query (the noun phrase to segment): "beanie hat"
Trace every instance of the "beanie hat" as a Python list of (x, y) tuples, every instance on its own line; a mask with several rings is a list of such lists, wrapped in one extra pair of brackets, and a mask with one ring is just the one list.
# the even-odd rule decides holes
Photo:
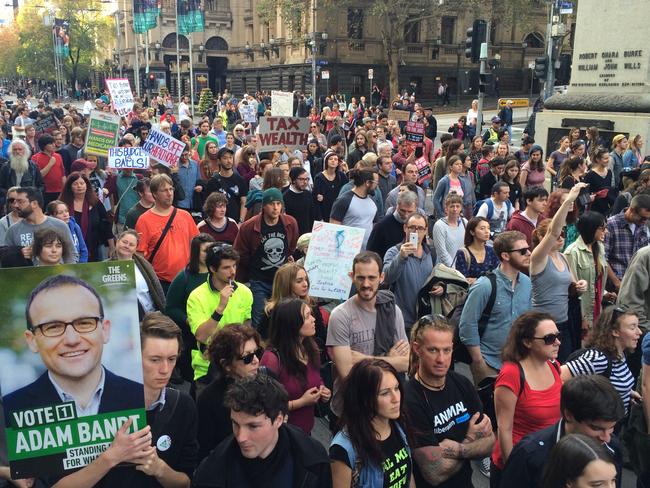
[(264, 190), (262, 200), (263, 205), (278, 201), (284, 204), (283, 198), (282, 194), (280, 190), (276, 188), (269, 188)]

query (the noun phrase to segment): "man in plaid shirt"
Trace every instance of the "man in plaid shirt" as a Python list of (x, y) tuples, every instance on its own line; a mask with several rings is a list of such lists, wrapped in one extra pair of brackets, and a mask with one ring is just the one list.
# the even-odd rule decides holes
[(612, 291), (618, 291), (624, 274), (629, 265), (631, 258), (637, 250), (649, 244), (650, 240), (650, 230), (647, 225), (650, 217), (650, 194), (638, 194), (632, 200), (629, 207), (622, 212), (610, 217), (607, 222), (608, 233), (605, 238), (605, 253), (609, 267), (607, 268), (609, 287)]

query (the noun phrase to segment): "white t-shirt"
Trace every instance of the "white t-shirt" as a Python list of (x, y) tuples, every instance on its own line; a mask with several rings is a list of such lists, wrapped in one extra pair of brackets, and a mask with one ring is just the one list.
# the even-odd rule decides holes
[(89, 100), (88, 100), (84, 103), (82, 111), (83, 115), (89, 115), (91, 112), (93, 108), (93, 103)]
[(189, 107), (185, 102), (181, 102), (179, 105), (179, 121), (186, 120), (191, 120), (191, 115)]

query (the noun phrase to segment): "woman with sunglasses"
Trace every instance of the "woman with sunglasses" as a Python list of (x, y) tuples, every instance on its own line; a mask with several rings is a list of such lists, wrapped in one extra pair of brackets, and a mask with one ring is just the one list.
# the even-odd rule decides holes
[(320, 374), (320, 352), (314, 338), (316, 331), (315, 320), (310, 306), (299, 298), (285, 298), (275, 305), (271, 314), (270, 321), (268, 346), (261, 360), (261, 364), (277, 377), (289, 395), (289, 407), (288, 422), (300, 428), (309, 436), (314, 426), (314, 410), (316, 403), (329, 401), (332, 393), (324, 384)]
[(200, 428), (198, 432), (199, 451), (198, 460), (202, 459), (225, 438), (232, 434), (232, 425), (230, 417), (230, 410), (225, 407), (223, 402), (226, 391), (231, 384), (238, 379), (258, 375), (260, 364), (259, 360), (262, 356), (261, 339), (258, 332), (249, 325), (234, 324), (223, 328), (214, 335), (208, 347), (207, 352), (211, 366), (215, 373), (215, 379), (198, 395), (197, 406)]
[(413, 461), (404, 426), (405, 411), (404, 391), (395, 369), (383, 359), (362, 359), (352, 367), (342, 386), (343, 409), (340, 421), (341, 429), (332, 440), (329, 451), (332, 473), (332, 488), (349, 488), (353, 486), (368, 488), (381, 488), (395, 486), (414, 488), (413, 471)]
[(580, 216), (576, 223), (579, 236), (574, 243), (567, 247), (564, 253), (572, 273), (577, 280), (585, 280), (588, 285), (586, 290), (581, 297), (582, 331), (583, 338), (597, 320), (601, 312), (603, 298), (612, 301), (616, 299), (616, 293), (605, 292), (605, 283), (607, 275), (607, 263), (605, 255), (604, 240), (607, 230), (607, 220), (603, 215), (597, 212), (589, 211)]
[(576, 292), (581, 293), (587, 290), (587, 282), (583, 280), (575, 281), (566, 258), (561, 253), (566, 235), (563, 227), (566, 222), (566, 218), (581, 190), (587, 184), (579, 183), (572, 188), (552, 220), (546, 219), (541, 222), (532, 234), (533, 249), (530, 262), (530, 276), (532, 284), (532, 309), (549, 313), (552, 317), (561, 333), (563, 338), (557, 358), (562, 362), (566, 360), (569, 354), (580, 347), (579, 337), (573, 337), (569, 324), (569, 289), (572, 284)]
[(630, 406), (630, 401), (637, 403), (642, 401), (640, 394), (633, 389), (635, 381), (626, 361), (626, 353), (633, 353), (637, 346), (642, 334), (639, 324), (639, 318), (636, 312), (612, 306), (605, 309), (594, 326), (587, 340), (586, 349), (575, 358), (571, 358), (562, 368), (562, 379), (565, 381), (575, 376), (593, 374), (599, 374), (608, 378), (612, 385), (620, 395), (627, 414)]
[(551, 315), (542, 312), (530, 311), (522, 314), (514, 321), (502, 350), (503, 365), (496, 380), (494, 392), (494, 400), (497, 424), (497, 440), (491, 458), (490, 487), (499, 486), (500, 474), (514, 446), (527, 434), (538, 431), (556, 423), (560, 418), (560, 393), (562, 385), (559, 365), (556, 361), (560, 345), (560, 333)]

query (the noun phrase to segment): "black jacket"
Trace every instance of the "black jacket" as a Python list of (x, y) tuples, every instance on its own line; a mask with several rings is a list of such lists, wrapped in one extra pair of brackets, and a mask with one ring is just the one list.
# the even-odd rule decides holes
[[(299, 428), (286, 424), (279, 428), (284, 429), (288, 435), (290, 444), (294, 470), (292, 488), (328, 488), (332, 486), (329, 456), (323, 446), (317, 441), (306, 435)], [(239, 460), (242, 456), (238, 445), (232, 434), (218, 445), (200, 464), (195, 472), (192, 487), (197, 488), (243, 488), (248, 486), (248, 482), (242, 475), (242, 470), (237, 468)]]
[(28, 171), (24, 173), (20, 182), (16, 181), (16, 173), (11, 167), (9, 162), (5, 163), (0, 169), (0, 204), (4, 205), (5, 196), (8, 189), (15, 186), (30, 187), (28, 186), (34, 187), (42, 193), (44, 192), (44, 182), (40, 171), (37, 165), (31, 161), (28, 162)]

